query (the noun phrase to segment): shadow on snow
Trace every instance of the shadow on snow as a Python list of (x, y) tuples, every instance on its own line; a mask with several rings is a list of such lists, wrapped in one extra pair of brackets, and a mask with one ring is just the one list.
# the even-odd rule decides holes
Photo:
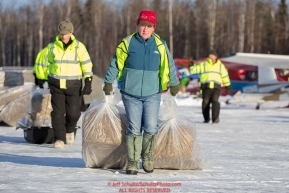
[(82, 158), (73, 158), (53, 157), (40, 157), (21, 155), (17, 155), (2, 153), (0, 153), (0, 162), (9, 162), (19, 164), (31, 165), (48, 166), (59, 167), (78, 168), (85, 168), (85, 166), (84, 162)]

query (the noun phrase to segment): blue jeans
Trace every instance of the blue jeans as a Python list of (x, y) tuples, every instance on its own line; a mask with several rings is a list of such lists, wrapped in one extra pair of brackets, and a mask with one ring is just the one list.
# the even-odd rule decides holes
[(158, 124), (158, 117), (160, 106), (161, 97), (161, 93), (157, 93), (157, 94), (142, 98), (138, 98), (127, 95), (126, 94), (122, 94), (122, 98), (126, 113), (127, 118), (129, 123), (129, 126), (127, 136), (141, 136), (143, 131), (148, 134), (153, 135), (157, 134), (159, 129)]

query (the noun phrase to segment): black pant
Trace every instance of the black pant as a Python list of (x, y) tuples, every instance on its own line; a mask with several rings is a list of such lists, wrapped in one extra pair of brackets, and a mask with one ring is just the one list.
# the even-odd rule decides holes
[(213, 122), (219, 118), (220, 106), (219, 100), (220, 92), (221, 92), (220, 89), (211, 89), (207, 88), (202, 90), (202, 96), (203, 100), (202, 105), (202, 110), (203, 116), (206, 122), (210, 120), (210, 104), (212, 104), (212, 120)]
[(51, 113), (52, 122), (52, 126), (54, 130), (54, 140), (61, 140), (65, 142), (66, 142), (66, 133), (70, 133), (75, 132), (75, 128), (78, 120), (79, 120), (81, 114), (80, 110), (81, 100), (81, 87), (74, 87), (66, 89), (59, 89), (59, 88), (52, 85), (50, 85), (51, 101), (52, 106), (53, 110)]

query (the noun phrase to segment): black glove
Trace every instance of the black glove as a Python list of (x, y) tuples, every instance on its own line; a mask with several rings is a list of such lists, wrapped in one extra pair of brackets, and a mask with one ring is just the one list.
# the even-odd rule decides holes
[(46, 80), (44, 80), (38, 79), (35, 72), (33, 72), (34, 80), (36, 86), (40, 86), (38, 87), (42, 89), (44, 88), (44, 84)]
[(174, 85), (176, 86), (170, 86), (170, 92), (172, 96), (175, 96), (179, 91), (179, 85)]
[(103, 90), (105, 94), (106, 95), (110, 95), (110, 94), (112, 90), (112, 83), (110, 83), (104, 82), (104, 85)]
[(36, 76), (36, 74), (37, 73), (33, 72), (34, 80), (35, 85), (38, 86), (38, 80)]
[(226, 92), (229, 92), (231, 88), (232, 87), (228, 86), (226, 88)]
[(92, 85), (91, 87), (92, 82), (92, 78), (90, 76), (89, 78), (85, 78), (85, 82), (84, 80), (85, 84), (84, 87), (82, 91), (82, 95), (87, 95), (91, 94), (92, 90)]
[(38, 79), (38, 82), (37, 80), (39, 88), (44, 89), (44, 86), (45, 80), (42, 80)]

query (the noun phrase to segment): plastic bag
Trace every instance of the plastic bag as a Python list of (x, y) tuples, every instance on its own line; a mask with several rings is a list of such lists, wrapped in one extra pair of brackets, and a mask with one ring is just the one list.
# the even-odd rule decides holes
[(17, 121), (22, 117), (26, 115), (25, 110), (27, 107), (31, 98), (31, 94), (27, 94), (25, 95), (20, 97), (10, 102), (1, 110), (0, 115), (2, 121), (9, 125), (13, 127), (17, 126)]
[(184, 170), (195, 169), (202, 169), (205, 162), (202, 152), (201, 148), (198, 143), (196, 139), (196, 132), (194, 123), (190, 119), (186, 117), (176, 116), (177, 105), (173, 97), (168, 92), (162, 95), (162, 103), (160, 108), (159, 121), (159, 126), (160, 128), (157, 137), (156, 143), (156, 147), (154, 151), (154, 167), (164, 169), (180, 169)]
[(30, 94), (34, 89), (35, 91), (35, 86), (33, 85), (22, 85), (24, 86), (6, 87), (0, 87), (0, 111), (10, 102), (28, 94)]
[(26, 129), (31, 128), (33, 124), (32, 121), (31, 117), (30, 115), (26, 115), (22, 117), (16, 122), (16, 130), (19, 129)]
[(92, 101), (89, 107), (86, 111), (83, 117), (82, 128), (83, 128), (82, 139), (82, 153), (84, 161), (87, 167), (97, 168), (114, 169), (122, 169), (126, 167), (127, 163), (126, 137), (128, 122), (126, 117), (124, 108), (116, 105), (120, 102), (121, 98), (120, 90), (115, 90), (115, 94), (107, 96), (105, 96), (105, 101), (96, 99)]
[(32, 126), (35, 127), (52, 127), (52, 123), (51, 114), (52, 110), (50, 89), (38, 89), (33, 92), (33, 93), (31, 101), (26, 111), (29, 115), (31, 115), (32, 122)]
[(52, 127), (52, 122), (51, 115), (50, 115), (52, 111), (51, 98), (50, 90), (48, 89), (37, 89), (33, 91), (31, 99), (28, 106), (27, 105), (26, 111), (27, 115), (18, 120), (16, 125), (16, 129), (22, 128), (22, 129), (38, 127)]

